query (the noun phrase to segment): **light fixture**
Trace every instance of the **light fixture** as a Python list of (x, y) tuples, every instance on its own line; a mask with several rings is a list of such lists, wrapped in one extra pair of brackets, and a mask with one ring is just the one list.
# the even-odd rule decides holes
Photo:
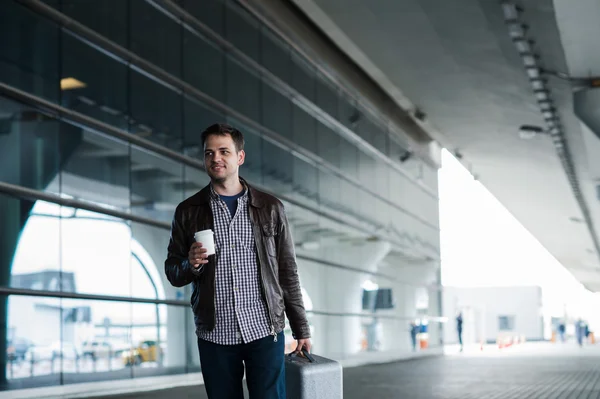
[(84, 88), (87, 86), (85, 83), (78, 80), (72, 77), (68, 77), (66, 78), (62, 78), (60, 82), (61, 91), (62, 90), (70, 90)]
[(538, 101), (542, 101), (550, 99), (549, 98), (549, 94), (547, 90), (543, 89), (538, 89), (533, 91)]
[(514, 40), (515, 46), (520, 54), (524, 54), (531, 53), (532, 49), (531, 42), (523, 38), (519, 38), (519, 39)]
[(550, 119), (554, 119), (555, 117), (555, 113), (551, 111), (543, 111), (542, 114), (543, 115), (545, 119), (549, 120)]
[(526, 69), (528, 76), (532, 79), (538, 79), (540, 76), (540, 70), (536, 67), (529, 67)]
[(537, 65), (537, 59), (535, 55), (531, 54), (526, 54), (528, 55), (523, 55), (522, 59), (525, 66), (528, 67), (532, 67)]
[(534, 89), (535, 90), (539, 90), (544, 89), (545, 85), (545, 81), (543, 79), (539, 79), (532, 79), (531, 82), (532, 86)]
[(517, 20), (518, 16), (518, 10), (515, 4), (509, 3), (502, 3), (502, 7), (504, 14), (505, 19), (509, 21), (512, 21)]
[(520, 39), (525, 37), (525, 34), (527, 27), (526, 25), (522, 25), (517, 23), (512, 23), (508, 25), (509, 31), (509, 35), (514, 39)]
[(527, 125), (522, 125), (519, 129), (519, 137), (524, 140), (529, 140), (535, 138), (537, 134), (540, 134), (544, 132), (544, 131), (541, 127), (537, 126)]

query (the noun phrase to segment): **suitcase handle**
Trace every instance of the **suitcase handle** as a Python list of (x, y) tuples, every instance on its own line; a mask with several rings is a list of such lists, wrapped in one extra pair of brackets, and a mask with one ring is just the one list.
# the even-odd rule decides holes
[[(304, 348), (302, 348), (302, 354), (307, 358), (310, 363), (315, 363), (316, 361), (314, 357)], [(293, 352), (288, 354), (289, 357), (298, 357), (298, 354), (295, 352)]]

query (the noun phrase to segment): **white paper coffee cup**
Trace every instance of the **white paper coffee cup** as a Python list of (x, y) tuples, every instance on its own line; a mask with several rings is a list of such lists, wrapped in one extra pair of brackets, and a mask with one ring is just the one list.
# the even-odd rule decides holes
[(210, 230), (203, 230), (195, 233), (194, 237), (196, 242), (202, 243), (202, 247), (207, 249), (207, 255), (214, 255), (215, 253), (214, 235), (213, 231), (209, 229)]

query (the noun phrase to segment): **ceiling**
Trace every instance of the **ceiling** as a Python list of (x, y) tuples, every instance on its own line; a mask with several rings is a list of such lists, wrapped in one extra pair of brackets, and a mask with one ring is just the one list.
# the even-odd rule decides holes
[[(600, 291), (600, 263), (591, 234), (580, 206), (575, 197), (550, 136), (538, 135), (530, 140), (522, 140), (517, 133), (522, 124), (546, 127), (521, 59), (509, 35), (500, 1), (494, 0), (291, 0), (403, 108), (418, 107), (424, 112), (432, 136), (463, 156), (462, 161), (481, 182), (505, 205), (542, 244), (590, 290)], [(535, 41), (535, 48), (545, 69), (581, 77), (600, 76), (600, 3), (596, 0), (524, 0), (515, 2), (524, 9), (520, 19), (529, 26), (528, 37)], [(577, 118), (573, 109), (573, 85), (567, 80), (548, 75), (548, 83), (563, 126), (583, 195), (591, 214), (593, 224), (600, 228), (600, 215), (595, 181), (600, 177), (600, 140)]]

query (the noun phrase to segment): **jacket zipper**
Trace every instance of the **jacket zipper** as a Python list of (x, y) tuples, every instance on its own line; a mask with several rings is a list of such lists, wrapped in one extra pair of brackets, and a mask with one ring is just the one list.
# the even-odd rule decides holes
[[(273, 337), (274, 342), (277, 342), (277, 334), (275, 331), (273, 320), (266, 292), (266, 287), (264, 279), (263, 267), (264, 263), (261, 257), (261, 251), (257, 250), (261, 280), (262, 288), (270, 324), (270, 333)], [(254, 216), (253, 219), (253, 227), (255, 239), (255, 246), (258, 241), (259, 237), (257, 237), (256, 226), (256, 221)]]

